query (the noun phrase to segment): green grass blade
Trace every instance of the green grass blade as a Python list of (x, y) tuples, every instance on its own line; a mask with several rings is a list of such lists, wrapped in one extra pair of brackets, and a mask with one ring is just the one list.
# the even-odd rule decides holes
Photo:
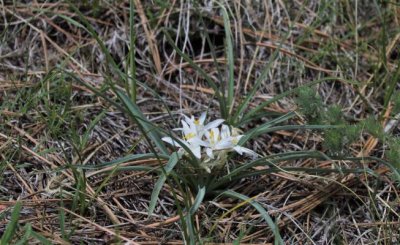
[(261, 216), (266, 222), (271, 229), (275, 237), (275, 241), (277, 241), (279, 245), (280, 244), (284, 244), (283, 240), (279, 232), (279, 229), (268, 213), (258, 202), (254, 201), (254, 198), (251, 198), (242, 194), (236, 192), (232, 190), (229, 190), (222, 192), (221, 195), (233, 198), (236, 198), (243, 201), (248, 203), (254, 207), (260, 214)]
[[(64, 239), (68, 238), (67, 237), (67, 235), (65, 227), (66, 227), (65, 223), (66, 219), (66, 215), (64, 209), (64, 202), (62, 198), (60, 202), (60, 203), (59, 216), (59, 221), (61, 233), (61, 237)], [(62, 193), (61, 192), (61, 197), (62, 195)], [(62, 192), (62, 189), (60, 191)]]
[(243, 113), (244, 111), (248, 106), (251, 101), (258, 90), (261, 83), (264, 80), (273, 64), (273, 60), (275, 60), (279, 53), (280, 48), (284, 44), (282, 43), (284, 42), (280, 43), (278, 48), (274, 51), (270, 57), (268, 62), (267, 67), (264, 68), (260, 75), (256, 80), (254, 85), (252, 89), (242, 102), (240, 104), (237, 110), (232, 119), (232, 121), (236, 123), (235, 124), (236, 126), (239, 122), (239, 118)]
[(151, 215), (153, 214), (159, 195), (162, 188), (164, 184), (167, 179), (169, 173), (171, 172), (178, 162), (181, 156), (181, 154), (174, 152), (175, 153), (171, 154), (170, 158), (166, 166), (162, 169), (165, 169), (157, 181), (154, 187), (151, 197), (148, 214)]
[(158, 131), (158, 128), (152, 124), (152, 123), (147, 120), (140, 110), (132, 101), (126, 94), (120, 91), (117, 91), (117, 94), (121, 99), (124, 104), (128, 110), (129, 114), (133, 120), (135, 120), (138, 124), (142, 125), (141, 126), (148, 135), (150, 139), (154, 142), (160, 151), (164, 154), (168, 154), (168, 151), (164, 143), (161, 139), (161, 136)]
[(253, 129), (248, 131), (247, 133), (248, 135), (252, 135), (253, 133), (263, 129), (266, 129), (272, 127), (272, 126), (288, 120), (295, 116), (297, 114), (294, 112), (289, 112), (279, 117), (273, 119), (265, 123), (260, 125)]
[(280, 94), (275, 96), (273, 98), (262, 103), (255, 108), (250, 111), (246, 114), (245, 114), (241, 120), (242, 121), (247, 120), (252, 116), (265, 107), (272, 103), (276, 102), (281, 99), (287, 96), (295, 93), (305, 87), (310, 87), (319, 83), (321, 83), (327, 81), (331, 81), (340, 80), (350, 84), (356, 85), (360, 84), (357, 82), (352, 80), (348, 80), (340, 78), (334, 77), (324, 77), (326, 78), (319, 79), (297, 87), (293, 89)]
[(19, 241), (14, 244), (16, 245), (22, 245), (27, 244), (27, 243), (31, 236), (32, 231), (32, 227), (29, 223), (24, 226), (25, 233), (23, 237)]
[(113, 166), (121, 164), (125, 162), (139, 160), (155, 158), (158, 156), (161, 159), (167, 159), (170, 157), (167, 155), (160, 154), (156, 155), (152, 153), (147, 153), (145, 154), (134, 154), (119, 158), (118, 159), (103, 163), (95, 165), (74, 165), (74, 167), (84, 169), (90, 169), (95, 170)]
[(216, 97), (219, 102), (220, 109), (222, 117), (226, 119), (227, 117), (226, 103), (225, 99), (218, 86), (206, 72), (192, 60), (189, 56), (184, 53), (178, 48), (169, 34), (166, 30), (162, 30), (168, 42), (178, 54), (196, 70), (201, 76), (201, 77), (205, 79), (208, 84), (213, 90)]
[(129, 21), (130, 33), (130, 37), (129, 64), (130, 76), (128, 76), (129, 82), (129, 93), (133, 102), (136, 103), (136, 76), (135, 51), (135, 44), (136, 38), (134, 28), (134, 5), (135, 7), (133, 0), (131, 0), (130, 3), (130, 12)]
[(90, 134), (101, 119), (105, 116), (106, 112), (105, 110), (104, 110), (91, 121), (88, 127), (84, 133), (82, 137), (81, 145), (80, 146), (82, 151), (85, 148), (90, 138)]
[(11, 240), (13, 237), (15, 233), (18, 226), (18, 221), (20, 214), (21, 209), (22, 207), (22, 203), (19, 201), (18, 200), (14, 206), (11, 216), (11, 220), (10, 221), (7, 225), (5, 230), (2, 236), (0, 242), (1, 240), (0, 244), (10, 244)]
[(192, 206), (189, 211), (190, 216), (191, 215), (194, 215), (197, 210), (201, 204), (204, 199), (206, 193), (206, 189), (205, 187), (201, 187), (198, 192)]
[(395, 88), (398, 83), (400, 75), (400, 60), (399, 60), (396, 71), (391, 79), (392, 80), (388, 82), (388, 87), (384, 96), (384, 106), (383, 104), (384, 109), (381, 113), (382, 118), (383, 117), (386, 111), (393, 94), (395, 90)]
[(234, 74), (234, 66), (235, 68), (234, 55), (232, 37), (230, 21), (229, 16), (227, 11), (223, 5), (217, 2), (216, 3), (221, 6), (220, 7), (222, 11), (224, 25), (225, 37), (226, 49), (226, 53), (228, 68), (228, 79), (227, 90), (228, 90), (226, 103), (227, 101), (227, 110), (229, 114), (233, 111), (232, 110), (234, 103), (233, 96), (234, 98), (234, 83), (235, 79)]
[(242, 137), (238, 143), (238, 145), (242, 145), (249, 140), (254, 138), (262, 134), (282, 130), (291, 130), (289, 131), (296, 130), (304, 130), (309, 129), (320, 130), (325, 129), (340, 128), (345, 126), (339, 125), (288, 125), (282, 126), (270, 127), (270, 125), (259, 126), (256, 130), (252, 130), (251, 134), (247, 134)]
[(47, 239), (47, 238), (40, 234), (34, 231), (32, 231), (31, 234), (31, 236), (35, 238), (39, 241), (42, 243), (40, 244), (47, 245), (52, 245), (53, 243)]
[[(189, 209), (189, 212), (185, 215), (185, 219), (188, 231), (189, 231), (190, 244), (197, 244), (200, 239), (199, 234), (199, 232), (196, 232), (196, 230), (193, 217), (195, 213), (198, 209), (204, 199), (206, 192), (206, 186), (205, 188), (204, 186), (199, 189), (195, 199), (193, 203)], [(188, 197), (187, 199), (188, 201), (192, 198)]]
[[(123, 73), (119, 68), (117, 64), (113, 58), (102, 40), (99, 36), (94, 28), (89, 22), (85, 16), (80, 11), (75, 5), (70, 2), (69, 5), (74, 11), (82, 22), (84, 26), (86, 31), (88, 31), (90, 35), (94, 38), (95, 38), (96, 42), (99, 44), (100, 48), (105, 55), (107, 64), (111, 65), (106, 67), (109, 69), (112, 68), (112, 71), (116, 72), (119, 77), (123, 82), (125, 77)], [(71, 24), (76, 24), (76, 22), (71, 22)], [(81, 27), (81, 24), (77, 23), (80, 25), (77, 27)]]

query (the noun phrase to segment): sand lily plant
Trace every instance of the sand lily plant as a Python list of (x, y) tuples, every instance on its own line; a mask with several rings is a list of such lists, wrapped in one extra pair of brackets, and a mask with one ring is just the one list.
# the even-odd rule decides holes
[(193, 115), (190, 118), (185, 115), (183, 120), (181, 120), (182, 128), (177, 128), (173, 131), (181, 131), (182, 135), (182, 138), (163, 137), (162, 140), (180, 149), (177, 151), (183, 155), (188, 155), (193, 154), (196, 158), (200, 160), (200, 166), (205, 169), (209, 173), (211, 173), (211, 169), (218, 166), (223, 166), (227, 159), (228, 153), (234, 151), (241, 155), (244, 153), (250, 155), (255, 159), (258, 155), (253, 151), (247, 148), (238, 145), (239, 140), (244, 136), (242, 135), (232, 134), (228, 125), (223, 124), (224, 120), (222, 119), (218, 119), (205, 125), (204, 124), (206, 117), (206, 113), (202, 113), (200, 117), (196, 120)]

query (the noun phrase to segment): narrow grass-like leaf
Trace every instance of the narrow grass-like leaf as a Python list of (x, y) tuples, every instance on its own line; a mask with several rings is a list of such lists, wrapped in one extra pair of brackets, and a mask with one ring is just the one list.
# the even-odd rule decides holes
[[(228, 68), (228, 75), (227, 90), (228, 90), (226, 102), (227, 102), (228, 111), (229, 115), (232, 111), (232, 110), (234, 103), (233, 99), (234, 93), (234, 68), (235, 66), (234, 57), (232, 37), (230, 21), (228, 13), (224, 6), (218, 2), (216, 2), (220, 7), (222, 11), (223, 18), (224, 24), (225, 37), (226, 49), (226, 53)], [(230, 121), (230, 115), (228, 120)]]
[[(282, 167), (277, 167), (277, 164), (284, 161), (306, 159), (313, 159), (335, 161), (339, 160), (356, 161), (377, 161), (389, 167), (398, 181), (400, 180), (399, 172), (390, 164), (378, 158), (370, 157), (365, 157), (363, 158), (328, 156), (321, 152), (317, 151), (302, 151), (300, 152), (292, 152), (275, 154), (270, 156), (255, 160), (241, 166), (235, 169), (228, 174), (222, 177), (209, 186), (210, 191), (216, 190), (221, 186), (223, 186), (230, 182), (233, 182), (240, 179), (272, 173), (283, 172), (301, 172), (318, 175), (333, 173), (340, 173), (338, 174), (349, 173), (368, 174), (377, 178), (379, 177), (374, 171), (368, 168), (351, 168), (353, 169), (340, 168), (327, 169), (315, 168)], [(263, 170), (258, 170), (250, 169), (257, 166), (267, 166), (270, 168)]]
[(383, 117), (386, 111), (393, 94), (398, 83), (400, 75), (400, 59), (398, 62), (396, 71), (389, 82), (388, 88), (386, 92), (385, 91), (384, 102), (384, 106), (383, 104), (384, 109), (381, 113), (382, 118)]
[(374, 172), (373, 170), (365, 168), (366, 169), (347, 169), (343, 168), (331, 169), (306, 168), (287, 167), (273, 167), (263, 170), (256, 170), (244, 172), (239, 175), (241, 176), (236, 176), (231, 179), (231, 181), (238, 180), (245, 178), (256, 176), (259, 176), (272, 173), (284, 172), (289, 173), (305, 173), (320, 176), (324, 174), (338, 173), (339, 174), (349, 173), (358, 174), (368, 174), (376, 178), (379, 178), (379, 175)]
[(82, 151), (84, 147), (85, 148), (88, 142), (90, 137), (90, 133), (92, 132), (94, 128), (103, 117), (105, 116), (106, 112), (107, 111), (103, 111), (93, 119), (84, 133), (82, 137), (81, 144), (81, 149)]
[(53, 243), (47, 239), (47, 238), (40, 234), (34, 231), (32, 231), (31, 234), (31, 236), (35, 238), (39, 241), (42, 243), (40, 244), (47, 245), (52, 245)]
[[(19, 241), (14, 244), (16, 245), (22, 245), (27, 244), (27, 243), (31, 236), (32, 231), (32, 227), (29, 223), (24, 226), (25, 233), (21, 239), (20, 241), (19, 239)], [(1, 242), (0, 244), (2, 244)]]
[(158, 200), (159, 194), (167, 178), (169, 173), (171, 172), (178, 162), (182, 154), (175, 152), (171, 154), (170, 158), (167, 164), (164, 168), (163, 172), (157, 181), (154, 187), (151, 197), (148, 214), (151, 215), (153, 214), (156, 204)]
[(130, 76), (128, 76), (129, 82), (129, 93), (133, 102), (136, 103), (136, 78), (135, 49), (135, 44), (136, 38), (134, 28), (134, 5), (135, 7), (133, 0), (130, 0), (130, 14), (129, 18), (130, 34), (130, 41), (129, 60), (129, 64)]
[(65, 20), (71, 24), (77, 26), (77, 27), (85, 30), (88, 31), (85, 27), (85, 26), (81, 24), (73, 19), (65, 15), (59, 13), (59, 11), (55, 11), (54, 13), (56, 17), (57, 16)]
[(247, 135), (252, 135), (259, 130), (264, 129), (270, 128), (271, 127), (282, 122), (284, 122), (292, 118), (297, 114), (293, 112), (289, 112), (281, 116), (268, 121), (265, 123), (260, 125), (255, 128), (252, 129), (247, 132)]
[[(59, 221), (61, 233), (62, 238), (65, 239), (67, 238), (67, 235), (65, 227), (67, 226), (65, 225), (66, 215), (64, 209), (64, 202), (62, 198), (61, 197), (60, 206), (61, 208), (59, 210)], [(62, 196), (62, 189), (60, 189), (60, 196)]]
[(150, 138), (156, 145), (160, 151), (164, 154), (168, 154), (168, 151), (165, 145), (161, 139), (161, 136), (158, 131), (158, 128), (148, 121), (137, 106), (134, 104), (130, 98), (126, 96), (126, 94), (120, 91), (117, 91), (118, 96), (122, 99), (122, 101), (126, 107), (129, 111), (130, 115), (136, 122), (142, 126), (145, 131), (146, 132), (147, 132)]
[(245, 120), (241, 120), (239, 123), (235, 124), (236, 127), (240, 127), (244, 125), (246, 125), (254, 121), (264, 118), (270, 118), (270, 117), (274, 118), (279, 117), (287, 113), (274, 112), (268, 111), (261, 111), (253, 115)]
[[(85, 27), (85, 30), (89, 32), (89, 33), (96, 41), (99, 44), (100, 48), (105, 55), (107, 64), (108, 64), (107, 68), (110, 69), (112, 68), (112, 71), (117, 73), (122, 82), (124, 79), (124, 75), (122, 71), (119, 68), (117, 64), (111, 55), (106, 46), (102, 40), (99, 36), (94, 28), (89, 22), (87, 19), (74, 4), (70, 3), (69, 5), (74, 11), (78, 16), (79, 18), (83, 23)], [(79, 26), (77, 27), (79, 27), (83, 26), (79, 23), (78, 22)], [(76, 22), (71, 22), (71, 24), (76, 24)]]
[(206, 72), (192, 60), (189, 56), (184, 53), (178, 48), (173, 40), (169, 34), (166, 30), (162, 30), (168, 42), (179, 55), (187, 62), (198, 72), (200, 73), (201, 77), (205, 79), (209, 86), (213, 89), (214, 93), (214, 94), (219, 102), (220, 109), (222, 117), (227, 118), (226, 101), (218, 86)]
[[(310, 87), (319, 83), (321, 83), (327, 81), (331, 81), (340, 80), (350, 84), (356, 85), (360, 84), (357, 82), (352, 80), (348, 80), (340, 78), (334, 77), (324, 77), (326, 78), (319, 79), (297, 87), (275, 96), (271, 99), (264, 102), (260, 104), (255, 108), (251, 110), (246, 114), (245, 114), (241, 120), (242, 121), (249, 119), (250, 117), (254, 115), (268, 105), (277, 101), (287, 96), (295, 93), (305, 87)], [(245, 109), (243, 107), (242, 111)], [(262, 76), (261, 74), (260, 77)]]
[(254, 198), (251, 198), (244, 195), (236, 192), (232, 190), (228, 190), (223, 192), (222, 191), (221, 195), (233, 198), (236, 198), (243, 201), (248, 203), (254, 207), (260, 214), (261, 216), (266, 222), (272, 231), (275, 237), (275, 241), (279, 244), (284, 244), (283, 240), (279, 232), (279, 230), (277, 226), (272, 219), (268, 213), (258, 202), (254, 201)]
[(11, 240), (13, 237), (17, 229), (20, 212), (22, 207), (22, 203), (19, 201), (17, 201), (13, 208), (10, 221), (7, 225), (5, 230), (1, 238), (0, 243), (1, 244), (10, 244)]
[(281, 130), (291, 130), (289, 131), (296, 130), (317, 129), (322, 130), (320, 129), (325, 129), (340, 128), (345, 126), (337, 125), (290, 125), (280, 126), (270, 127), (270, 125), (264, 125), (264, 124), (259, 127), (257, 127), (254, 131), (253, 129), (251, 133), (247, 134), (241, 138), (238, 144), (242, 145), (249, 140), (254, 138), (262, 134)]
[(190, 207), (189, 213), (190, 215), (194, 215), (197, 210), (201, 204), (205, 196), (206, 192), (206, 187), (201, 187), (198, 192), (194, 201), (191, 208)]
[(278, 56), (279, 52), (280, 49), (283, 44), (283, 42), (281, 42), (276, 50), (273, 52), (268, 61), (267, 67), (265, 67), (262, 71), (260, 75), (256, 80), (251, 91), (248, 93), (244, 100), (240, 103), (238, 108), (232, 119), (233, 122), (235, 122), (235, 125), (239, 124), (239, 117), (243, 114), (244, 110), (248, 107), (248, 105), (251, 101), (258, 90), (261, 83), (265, 79), (268, 74), (268, 73), (274, 62), (273, 62), (276, 58)]
[(152, 153), (149, 153), (145, 154), (134, 154), (119, 158), (118, 159), (103, 163), (95, 165), (74, 165), (74, 167), (82, 169), (91, 169), (93, 170), (100, 169), (117, 165), (130, 161), (141, 160), (146, 159), (150, 159), (158, 157), (161, 159), (169, 159), (169, 155), (160, 154), (156, 155)]

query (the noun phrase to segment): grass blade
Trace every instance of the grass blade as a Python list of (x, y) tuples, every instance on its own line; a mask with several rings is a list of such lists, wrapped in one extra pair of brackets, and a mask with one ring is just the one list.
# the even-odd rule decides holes
[(229, 16), (227, 11), (225, 7), (221, 4), (217, 2), (216, 3), (221, 6), (220, 7), (222, 11), (223, 18), (224, 24), (225, 37), (226, 47), (226, 53), (228, 68), (228, 72), (227, 101), (227, 107), (229, 114), (231, 113), (233, 108), (234, 102), (233, 98), (234, 94), (234, 79), (235, 81), (234, 72), (234, 65), (235, 67), (233, 48), (232, 36)]
[(263, 125), (259, 127), (254, 130), (252, 130), (251, 134), (247, 134), (241, 138), (238, 144), (238, 145), (242, 145), (249, 140), (254, 138), (262, 134), (281, 130), (288, 130), (292, 131), (292, 130), (319, 129), (319, 130), (326, 129), (338, 128), (345, 127), (342, 125), (289, 125), (281, 126), (271, 127), (267, 124), (268, 125)]
[(16, 231), (18, 225), (18, 221), (20, 214), (20, 210), (21, 212), (22, 205), (20, 201), (17, 201), (15, 205), (14, 206), (11, 216), (11, 219), (6, 228), (1, 238), (0, 243), (1, 244), (10, 244), (11, 240), (13, 237)]
[(279, 244), (284, 244), (284, 243), (280, 234), (279, 231), (278, 227), (272, 219), (268, 213), (258, 202), (254, 201), (255, 197), (251, 198), (242, 194), (236, 192), (232, 190), (229, 190), (222, 192), (221, 195), (233, 198), (236, 198), (250, 204), (251, 205), (259, 212), (262, 218), (266, 221), (268, 225), (271, 229), (274, 234), (275, 238), (275, 241)]
[(146, 154), (134, 154), (119, 158), (115, 160), (95, 165), (74, 165), (74, 167), (84, 169), (91, 169), (93, 170), (100, 169), (108, 167), (111, 167), (125, 162), (139, 160), (155, 158), (158, 156), (161, 159), (167, 159), (170, 157), (167, 155), (160, 154), (156, 155), (152, 153), (148, 153)]
[(310, 87), (319, 83), (321, 83), (327, 81), (331, 81), (340, 80), (350, 84), (358, 85), (359, 83), (355, 81), (351, 80), (347, 80), (342, 78), (332, 77), (324, 77), (326, 78), (319, 79), (297, 87), (291, 90), (289, 90), (285, 92), (275, 96), (271, 99), (264, 102), (260, 104), (245, 115), (243, 117), (241, 120), (242, 121), (248, 120), (251, 116), (255, 114), (262, 109), (270, 104), (275, 102), (287, 96), (295, 93), (305, 87)]
[(201, 187), (198, 192), (195, 199), (193, 204), (189, 211), (190, 216), (191, 215), (194, 215), (197, 210), (202, 202), (204, 198), (206, 193), (206, 189), (205, 187)]
[(194, 223), (192, 218), (195, 213), (201, 204), (205, 196), (206, 191), (206, 187), (201, 187), (198, 192), (194, 201), (194, 202), (190, 208), (188, 213), (186, 214), (185, 219), (187, 226), (187, 228), (189, 232), (190, 244), (198, 244), (195, 242), (199, 241), (199, 233), (197, 232), (196, 231)]
[(126, 94), (120, 91), (117, 91), (117, 94), (121, 99), (124, 104), (128, 110), (129, 114), (133, 120), (134, 120), (139, 124), (141, 125), (145, 132), (142, 133), (147, 133), (149, 137), (156, 145), (160, 151), (164, 154), (168, 154), (168, 151), (165, 145), (161, 139), (161, 135), (158, 132), (158, 128), (152, 124), (152, 123), (147, 120), (140, 110), (132, 101)]
[(162, 30), (168, 42), (179, 55), (187, 62), (198, 72), (200, 73), (201, 77), (205, 79), (208, 84), (214, 91), (215, 96), (216, 96), (218, 101), (219, 101), (220, 110), (222, 117), (226, 119), (227, 118), (226, 103), (225, 99), (218, 86), (217, 85), (205, 71), (192, 60), (189, 56), (184, 53), (178, 48), (169, 34), (166, 30)]
[(136, 103), (136, 76), (135, 51), (135, 44), (136, 38), (134, 28), (134, 4), (133, 0), (131, 0), (130, 3), (130, 14), (129, 19), (130, 35), (130, 39), (129, 60), (129, 67), (130, 75), (128, 75), (129, 84), (129, 88), (128, 90), (130, 95), (133, 102)]
[(165, 169), (157, 181), (154, 187), (151, 197), (148, 214), (151, 215), (153, 214), (160, 192), (167, 178), (169, 173), (171, 172), (178, 162), (182, 154), (175, 152), (171, 154), (170, 158), (166, 166), (162, 169)]
[(25, 233), (21, 239), (22, 240), (20, 240), (16, 243), (14, 244), (17, 245), (22, 245), (27, 244), (28, 241), (31, 236), (32, 231), (32, 227), (29, 223), (24, 226)]

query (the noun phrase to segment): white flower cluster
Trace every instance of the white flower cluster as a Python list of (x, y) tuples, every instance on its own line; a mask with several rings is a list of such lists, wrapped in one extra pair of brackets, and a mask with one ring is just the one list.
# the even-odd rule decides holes
[(162, 140), (176, 147), (181, 148), (178, 150), (185, 152), (182, 145), (185, 145), (198, 159), (202, 159), (205, 163), (217, 160), (222, 161), (228, 152), (235, 151), (241, 155), (245, 153), (254, 157), (258, 156), (255, 152), (247, 148), (237, 145), (239, 140), (244, 135), (238, 135), (235, 133), (231, 133), (230, 127), (222, 123), (225, 121), (221, 118), (204, 125), (207, 113), (203, 112), (197, 120), (193, 115), (190, 118), (184, 115), (184, 119), (181, 122), (183, 127), (174, 129), (182, 132), (183, 138), (178, 140), (179, 142), (169, 137), (163, 137)]

